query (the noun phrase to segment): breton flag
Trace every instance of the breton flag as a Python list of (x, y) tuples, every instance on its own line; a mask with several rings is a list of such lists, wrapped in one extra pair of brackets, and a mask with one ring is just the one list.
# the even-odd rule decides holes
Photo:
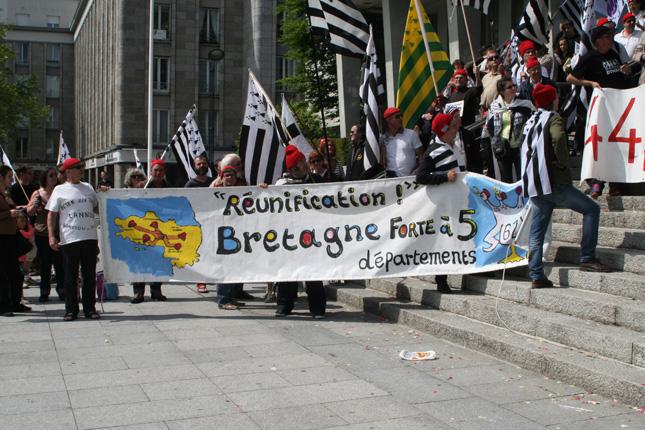
[(0, 145), (0, 152), (2, 155), (1, 157), (2, 165), (10, 167), (13, 172), (14, 169), (7, 154), (4, 150)]
[(370, 25), (370, 36), (368, 41), (366, 54), (368, 58), (368, 64), (365, 68), (362, 83), (360, 89), (360, 96), (366, 120), (365, 131), (365, 137), (367, 145), (365, 145), (363, 161), (365, 170), (368, 170), (379, 163), (380, 157), (379, 139), (380, 133), (380, 113), (378, 104), (379, 90), (383, 89), (379, 84), (380, 71), (377, 65), (377, 55), (372, 33), (372, 29)]
[(583, 8), (584, 4), (584, 0), (565, 0), (560, 7), (560, 12), (564, 18), (572, 23), (576, 31), (579, 35), (583, 33), (581, 22)]
[[(476, 9), (487, 15), (491, 0), (460, 0), (462, 1), (464, 6), (471, 6)], [(459, 0), (453, 0), (453, 3), (456, 7)]]
[(63, 138), (63, 133), (61, 129), (59, 137), (59, 145), (57, 162), (57, 166), (59, 166), (63, 164), (63, 162), (71, 157), (69, 150)]
[[(448, 56), (444, 50), (437, 34), (434, 30), (426, 13), (421, 4), (415, 0), (411, 0), (407, 18), (401, 53), (396, 106), (403, 112), (403, 126), (409, 128), (413, 128), (417, 121), (427, 109), (434, 98), (448, 83), (453, 72)], [(435, 89), (432, 78), (432, 70), (439, 89)], [(419, 24), (419, 15), (423, 21), (423, 27)], [(432, 65), (428, 59), (432, 58)], [(424, 39), (428, 42), (426, 46)]]
[(279, 128), (281, 126), (278, 115), (262, 87), (253, 74), (249, 72), (248, 92), (244, 117), (240, 137), (240, 146), (239, 153), (244, 166), (245, 175), (248, 185), (256, 185), (260, 183), (272, 184), (281, 177), (283, 170), (283, 165), (285, 154), (285, 140), (281, 137), (283, 133)]
[[(195, 178), (197, 174), (194, 170), (194, 159), (200, 156), (206, 156), (206, 150), (194, 116), (194, 112), (192, 108), (188, 112), (185, 119), (179, 127), (177, 131), (169, 145), (173, 151), (176, 159), (180, 161), (189, 179)], [(210, 166), (207, 175), (212, 177)]]
[(139, 158), (138, 154), (138, 150), (136, 148), (132, 151), (134, 152), (134, 156), (137, 170), (138, 169), (141, 169), (142, 165), (142, 164)]
[(300, 152), (302, 152), (308, 159), (309, 154), (313, 149), (311, 145), (308, 142), (306, 138), (302, 133), (295, 116), (290, 107), (283, 93), (282, 96), (282, 104), (281, 111), (282, 123), (288, 132), (288, 143), (297, 147)]
[(517, 32), (520, 38), (525, 39), (529, 39), (543, 46), (547, 46), (549, 39), (549, 32), (552, 26), (552, 21), (549, 10), (548, 3), (546, 0), (530, 0), (524, 11), (518, 26)]
[(551, 161), (549, 149), (546, 144), (545, 133), (549, 133), (548, 122), (554, 113), (550, 111), (540, 109), (527, 120), (523, 130), (524, 139), (521, 148), (521, 161), (522, 185), (524, 197), (533, 197), (551, 194), (552, 190), (551, 187), (549, 166)]
[(571, 68), (575, 67), (580, 57), (593, 49), (590, 35), (591, 31), (596, 25), (595, 0), (586, 0), (582, 11), (581, 20), (581, 26), (582, 30), (580, 33), (580, 41), (581, 41), (571, 62)]
[(575, 130), (575, 125), (577, 117), (586, 118), (588, 101), (587, 103), (587, 93), (584, 86), (580, 86), (572, 85), (570, 91), (559, 112), (566, 123), (566, 130), (568, 134)]
[(330, 48), (334, 52), (343, 55), (362, 57), (365, 53), (369, 36), (368, 24), (362, 14), (350, 0), (308, 0), (307, 12), (309, 16), (312, 31), (328, 39)]

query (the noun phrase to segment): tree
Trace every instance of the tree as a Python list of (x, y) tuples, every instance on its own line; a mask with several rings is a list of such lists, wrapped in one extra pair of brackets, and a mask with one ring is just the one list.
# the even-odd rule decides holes
[[(335, 55), (329, 49), (327, 43), (318, 36), (312, 36), (309, 27), (309, 20), (306, 13), (307, 0), (286, 0), (278, 6), (278, 14), (284, 14), (284, 19), (281, 24), (281, 34), (279, 38), (280, 43), (286, 45), (288, 49), (287, 57), (295, 61), (296, 65), (296, 72), (294, 76), (282, 79), (277, 82), (296, 94), (302, 95), (302, 100), (294, 101), (292, 107), (299, 119), (304, 134), (309, 137), (322, 135), (322, 125), (319, 116), (314, 113), (320, 110), (321, 102), (324, 110), (327, 124), (338, 118), (338, 99)], [(318, 70), (318, 80), (316, 74), (316, 66)]]
[(7, 28), (0, 25), (0, 141), (6, 141), (11, 135), (17, 124), (23, 121), (27, 120), (32, 123), (39, 121), (48, 114), (48, 108), (40, 104), (38, 99), (39, 87), (38, 82), (33, 76), (26, 80), (18, 82), (15, 82), (13, 71), (7, 65), (8, 61), (15, 56), (10, 44), (5, 41)]

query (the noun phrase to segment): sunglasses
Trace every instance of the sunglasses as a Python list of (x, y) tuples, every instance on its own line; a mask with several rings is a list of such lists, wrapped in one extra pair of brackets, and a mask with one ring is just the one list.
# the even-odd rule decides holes
[(625, 21), (625, 23), (630, 24), (635, 24), (635, 20), (633, 19), (629, 19)]
[(139, 179), (143, 179), (144, 177), (145, 176), (138, 174), (134, 174), (136, 175), (132, 175), (131, 178)]
[(487, 58), (488, 61), (499, 60), (500, 57), (497, 55), (488, 57)]
[(513, 84), (509, 86), (507, 86), (503, 89), (507, 90), (509, 89), (513, 89), (517, 88), (517, 85)]

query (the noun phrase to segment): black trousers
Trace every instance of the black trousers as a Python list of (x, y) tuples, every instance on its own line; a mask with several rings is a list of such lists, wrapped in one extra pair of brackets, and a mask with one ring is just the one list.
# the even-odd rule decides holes
[[(150, 283), (150, 293), (152, 298), (162, 295), (161, 290), (161, 283)], [(145, 283), (133, 283), (133, 295), (141, 294), (145, 294)]]
[(515, 170), (516, 177), (516, 181), (521, 179), (520, 173), (521, 169), (520, 148), (509, 148), (508, 154), (504, 157), (498, 159), (498, 164), (500, 172), (500, 181), (507, 183), (513, 183), (513, 173)]
[(16, 235), (0, 235), (0, 311), (9, 311), (13, 310), (20, 304), (22, 289), (23, 276), (18, 259), (17, 250)]
[[(308, 297), (308, 303), (310, 312), (314, 315), (324, 315), (326, 310), (326, 293), (322, 281), (310, 281), (305, 283), (305, 291)], [(281, 282), (274, 285), (277, 290), (276, 298), (278, 311), (288, 314), (293, 310), (294, 302), (297, 297), (298, 282)]]
[(40, 272), (41, 276), (40, 287), (40, 297), (47, 297), (50, 295), (51, 287), (51, 274), (52, 264), (56, 272), (56, 279), (57, 283), (56, 290), (60, 297), (64, 297), (64, 270), (61, 252), (54, 251), (49, 245), (48, 237), (36, 235), (35, 237), (35, 241), (38, 253), (38, 257), (40, 264)]
[(86, 315), (96, 311), (95, 307), (96, 299), (96, 280), (97, 240), (85, 240), (64, 245), (60, 247), (63, 259), (64, 272), (65, 300), (66, 313), (70, 313), (77, 315), (79, 311), (79, 307), (77, 291), (77, 283), (79, 271), (79, 264), (83, 280), (81, 291), (82, 297), (83, 312)]

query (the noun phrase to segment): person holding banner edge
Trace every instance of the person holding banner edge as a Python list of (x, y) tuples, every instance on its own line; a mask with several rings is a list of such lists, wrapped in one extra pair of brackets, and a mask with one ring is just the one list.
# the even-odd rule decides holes
[(579, 267), (581, 271), (596, 272), (611, 272), (610, 268), (597, 261), (595, 255), (598, 236), (600, 209), (596, 203), (572, 185), (572, 178), (569, 166), (568, 142), (563, 119), (557, 112), (558, 102), (556, 89), (549, 85), (538, 84), (534, 87), (532, 95), (538, 111), (530, 117), (523, 131), (523, 141), (521, 150), (523, 174), (522, 185), (525, 197), (530, 197), (532, 216), (529, 237), (529, 277), (532, 282), (532, 288), (549, 288), (554, 286), (544, 273), (543, 252), (544, 239), (555, 206), (571, 209), (583, 215), (583, 227)]

